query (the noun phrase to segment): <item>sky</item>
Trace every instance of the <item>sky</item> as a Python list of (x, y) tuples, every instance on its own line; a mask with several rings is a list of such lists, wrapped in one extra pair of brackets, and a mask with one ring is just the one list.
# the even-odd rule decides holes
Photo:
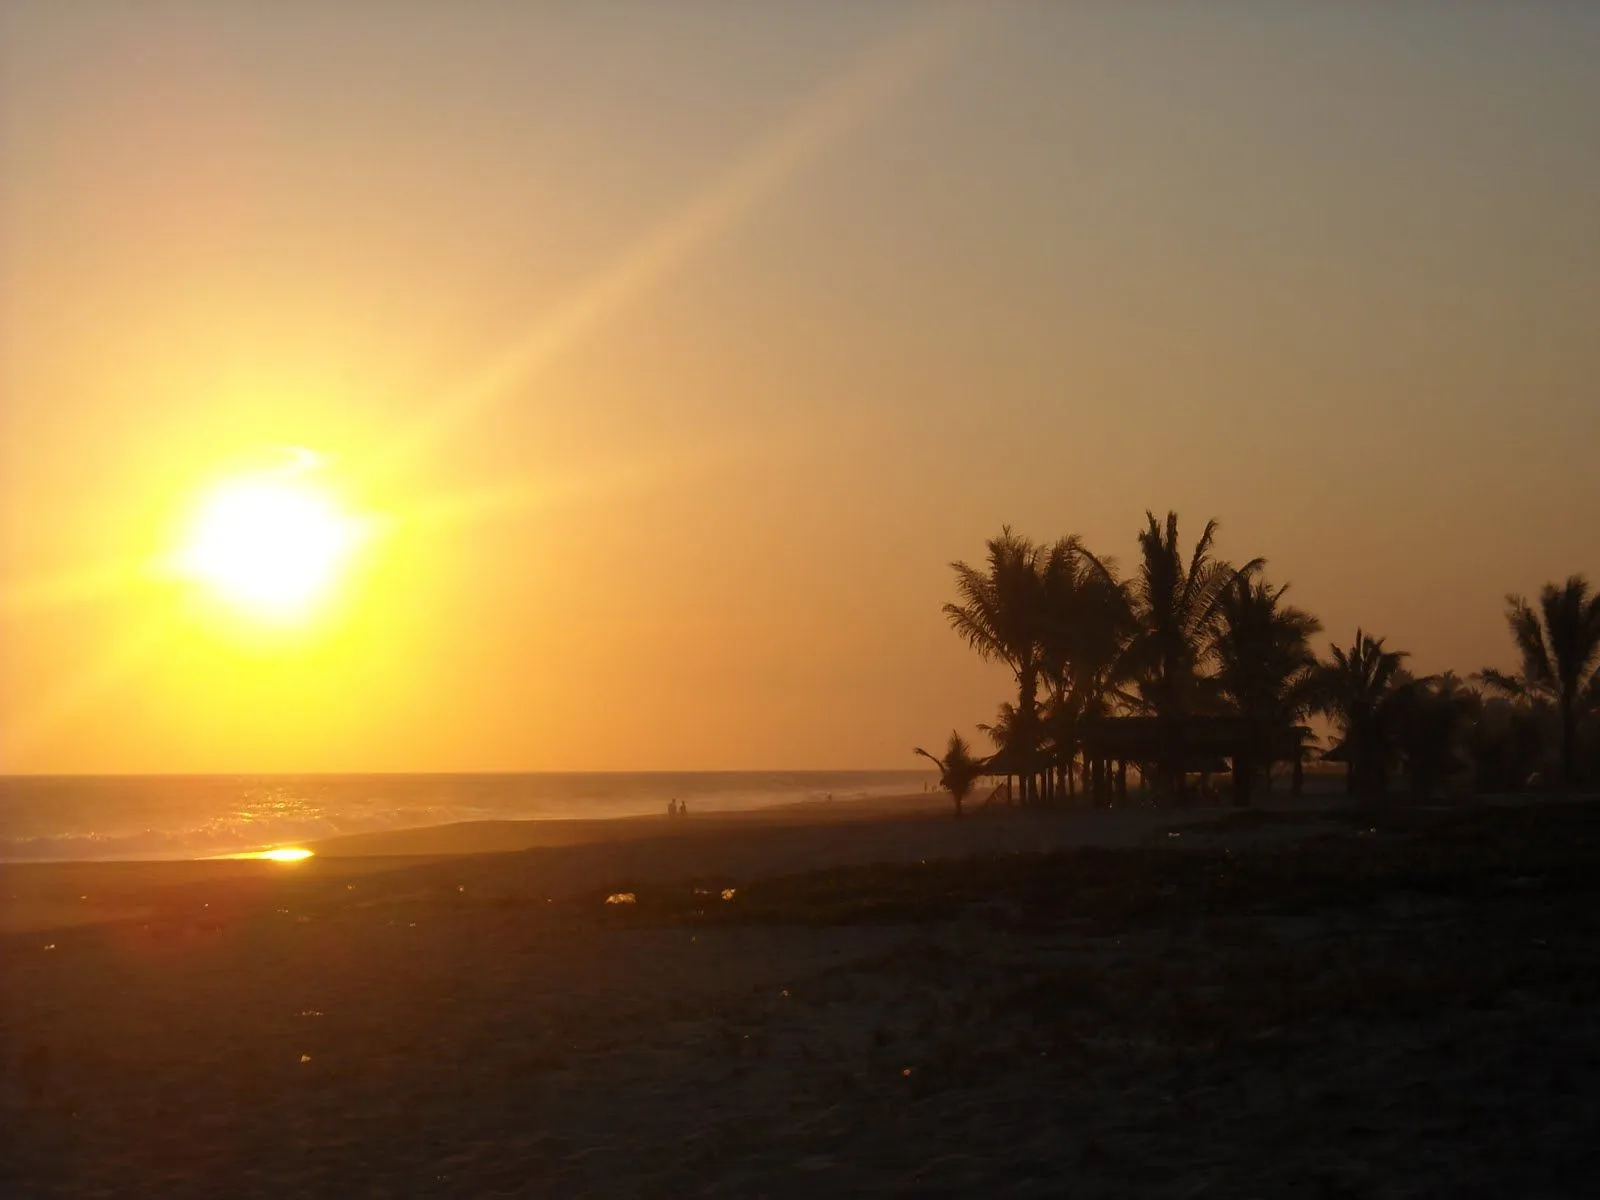
[[(23, 772), (769, 769), (915, 767), (910, 749), (990, 718), (1011, 685), (947, 630), (953, 559), (976, 560), (1003, 523), (1041, 540), (1072, 532), (1127, 564), (1146, 510), (1177, 510), (1190, 539), (1215, 516), (1223, 555), (1255, 557), (1345, 644), (1360, 624), (1427, 671), (1512, 665), (1503, 598), (1600, 565), (1600, 5), (1357, 5), (644, 3), (7, 3), (0, 26), (0, 770)], [(366, 536), (317, 610), (294, 622), (264, 622), (164, 572), (208, 486), (301, 453)]]

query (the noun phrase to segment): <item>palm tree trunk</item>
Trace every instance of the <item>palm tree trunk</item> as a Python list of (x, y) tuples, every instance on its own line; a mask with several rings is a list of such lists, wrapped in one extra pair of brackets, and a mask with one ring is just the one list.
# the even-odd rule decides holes
[(1037, 752), (1038, 674), (1036, 666), (1028, 664), (1018, 674), (1019, 698), (1017, 713), (1017, 725), (1025, 741), (1022, 748), (1028, 768), (1023, 778), (1023, 797), (1025, 802), (1035, 801), (1038, 797), (1034, 765)]
[(1563, 696), (1560, 703), (1562, 728), (1561, 735), (1561, 772), (1562, 782), (1569, 787), (1576, 783), (1576, 760), (1577, 718), (1576, 707), (1569, 697)]

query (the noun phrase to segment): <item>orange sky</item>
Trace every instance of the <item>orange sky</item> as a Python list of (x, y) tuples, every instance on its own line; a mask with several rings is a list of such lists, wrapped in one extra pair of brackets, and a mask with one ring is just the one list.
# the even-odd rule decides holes
[[(1580, 569), (1600, 577), (1600, 235), (1600, 9), (1588, 6), (1294, 6), (645, 4), (120, 4), (81, 2), (0, 8), (0, 496), (0, 770), (36, 771), (619, 769), (913, 766), (908, 749), (989, 717), (1008, 686), (944, 628), (950, 558), (975, 558), (1003, 521), (1041, 538), (1076, 530), (1097, 550), (1128, 559), (1146, 507), (1222, 519), (1224, 553), (1256, 555), (1343, 639), (1361, 622), (1430, 670), (1508, 663), (1501, 596)], [(265, 630), (151, 574), (207, 484), (286, 445), (316, 450), (325, 482), (381, 529), (324, 609), (302, 625)]]

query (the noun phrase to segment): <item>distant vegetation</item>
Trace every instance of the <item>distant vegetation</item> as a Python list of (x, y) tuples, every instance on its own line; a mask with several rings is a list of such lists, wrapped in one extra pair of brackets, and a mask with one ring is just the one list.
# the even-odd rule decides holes
[[(994, 723), (980, 726), (994, 752), (980, 759), (954, 730), (943, 757), (916, 749), (937, 764), (958, 812), (980, 776), (1006, 777), (1004, 792), (1027, 804), (1058, 803), (1089, 790), (1088, 770), (1107, 770), (1084, 755), (1086, 734), (1115, 725), (1118, 717), (1154, 718), (1140, 726), (1171, 731), (1203, 725), (1249, 730), (1274, 753), (1239, 768), (1271, 784), (1272, 763), (1305, 757), (1343, 764), (1347, 791), (1373, 797), (1402, 785), (1420, 799), (1447, 789), (1510, 793), (1535, 785), (1600, 784), (1600, 600), (1581, 574), (1543, 588), (1536, 608), (1519, 595), (1507, 596), (1507, 621), (1522, 664), (1514, 675), (1486, 668), (1465, 679), (1452, 672), (1418, 678), (1405, 669), (1406, 654), (1360, 628), (1347, 646), (1331, 644), (1324, 659), (1312, 646), (1323, 625), (1314, 615), (1285, 601), (1288, 585), (1269, 583), (1260, 557), (1237, 566), (1215, 554), (1216, 521), (1209, 521), (1193, 546), (1183, 544), (1175, 512), (1160, 522), (1152, 512), (1138, 536), (1136, 570), (1128, 579), (1074, 536), (1037, 544), (1006, 527), (987, 543), (987, 559), (977, 566), (955, 561), (956, 600), (943, 609), (954, 631), (984, 659), (1005, 664), (1016, 678), (1015, 698), (1000, 704)], [(1133, 763), (1142, 782), (1161, 796), (1181, 799), (1227, 764), (1190, 757)], [(1320, 752), (1309, 720), (1326, 717), (1335, 736)]]

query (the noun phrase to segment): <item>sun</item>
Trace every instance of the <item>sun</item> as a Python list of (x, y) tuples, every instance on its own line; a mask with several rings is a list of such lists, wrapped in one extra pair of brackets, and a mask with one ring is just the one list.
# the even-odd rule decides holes
[(326, 596), (356, 546), (358, 525), (326, 493), (307, 480), (291, 475), (236, 478), (214, 488), (201, 502), (180, 559), (183, 572), (229, 603), (257, 617), (280, 619), (301, 616)]

